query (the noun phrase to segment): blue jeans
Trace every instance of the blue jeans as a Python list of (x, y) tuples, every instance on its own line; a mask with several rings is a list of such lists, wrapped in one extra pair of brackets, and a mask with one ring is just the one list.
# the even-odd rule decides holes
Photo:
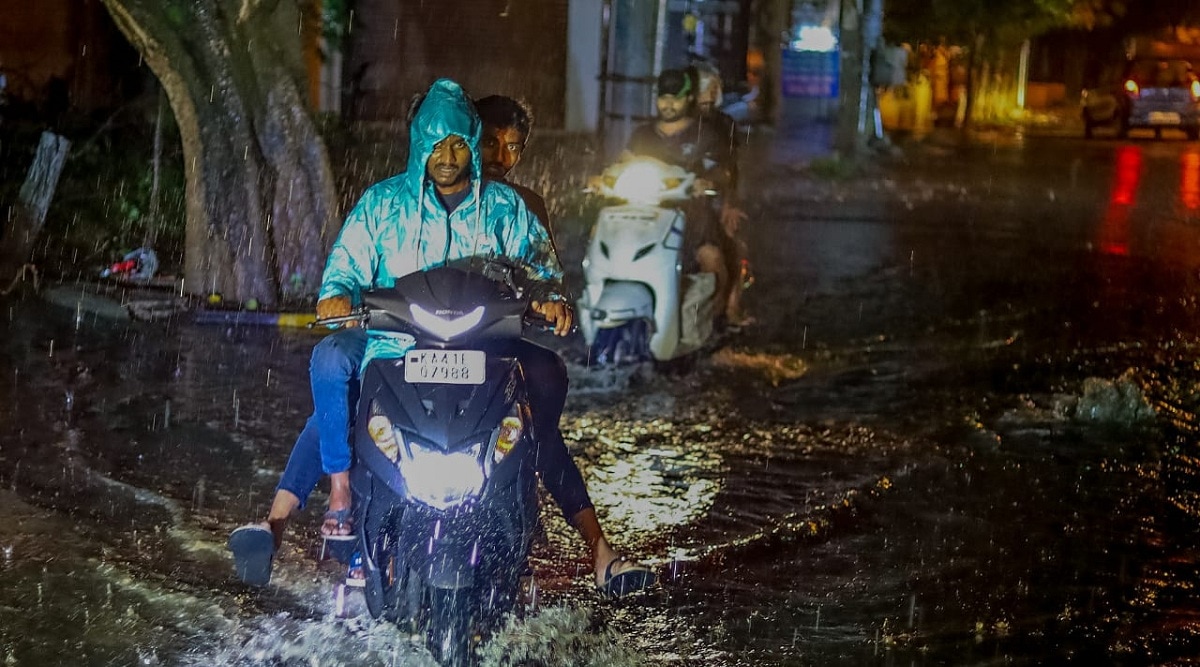
[(310, 379), (314, 410), (296, 442), (277, 489), (289, 491), (299, 498), (302, 508), (322, 474), (329, 474), (347, 471), (351, 463), (351, 447), (349, 443), (351, 412), (357, 400), (359, 368), (365, 354), (367, 336), (363, 328), (347, 328), (328, 335), (315, 346), (310, 361)]
[(304, 428), (296, 440), (287, 464), (277, 486), (277, 491), (286, 490), (299, 498), (299, 505), (302, 510), (306, 505), (308, 497), (317, 485), (323, 473), (320, 452), (320, 441), (316, 418), (313, 414), (307, 420)]

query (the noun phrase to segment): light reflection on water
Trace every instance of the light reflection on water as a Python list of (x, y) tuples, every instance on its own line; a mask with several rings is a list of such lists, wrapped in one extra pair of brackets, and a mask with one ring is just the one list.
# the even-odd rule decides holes
[[(19, 371), (0, 385), (5, 416), (24, 426), (0, 436), (0, 478), (62, 525), (8, 540), (12, 555), (1, 567), (17, 594), (10, 609), (37, 608), (29, 624), (7, 623), (1, 650), (24, 661), (57, 663), (71, 656), (79, 663), (287, 664), (303, 655), (387, 665), (398, 655), (420, 655), (406, 638), (384, 628), (329, 619), (329, 566), (315, 574), (309, 550), (314, 519), (300, 521), (276, 563), (276, 585), (266, 593), (249, 595), (233, 582), (223, 540), (232, 527), (261, 515), (295, 432), (308, 408), (305, 368), (313, 338), (303, 334), (182, 327), (169, 333), (135, 327), (104, 334), (88, 330), (69, 343), (56, 332), (25, 330), (9, 338), (8, 354)], [(721, 393), (702, 390), (703, 378), (652, 381), (650, 387), (575, 403), (563, 424), (612, 538), (632, 555), (667, 564), (679, 558), (709, 558), (714, 545), (751, 539), (780, 514), (797, 514), (816, 495), (790, 464), (814, 451), (810, 439), (825, 440), (818, 448), (830, 455), (838, 440), (786, 425), (752, 426), (727, 418), (728, 406)], [(577, 536), (559, 520), (547, 520), (552, 539), (538, 548), (534, 563), (551, 564), (542, 575), (547, 605), (559, 600), (584, 610), (599, 604), (587, 593), (590, 570)], [(617, 607), (615, 621), (647, 655), (664, 657), (655, 645), (659, 632), (702, 638), (681, 655), (722, 654), (702, 632), (646, 622), (645, 614), (663, 614), (651, 605), (644, 612)], [(52, 628), (74, 623), (81, 613), (90, 629), (64, 643)], [(781, 491), (770, 502), (753, 503), (755, 478)], [(36, 429), (48, 427), (56, 444), (47, 452)], [(820, 471), (831, 489), (849, 480)], [(62, 386), (73, 392), (69, 411), (62, 402)], [(45, 340), (58, 338), (52, 357)], [(55, 555), (78, 552), (78, 560)]]
[[(1055, 410), (1017, 410), (1004, 419), (981, 418), (997, 431), (988, 439), (951, 441), (946, 450), (853, 417), (879, 411), (857, 393), (834, 417), (801, 424), (791, 418), (791, 383), (808, 376), (795, 359), (746, 352), (719, 358), (685, 377), (658, 377), (619, 391), (574, 398), (563, 425), (611, 538), (625, 553), (662, 564), (665, 586), (633, 602), (601, 603), (590, 593), (589, 565), (578, 538), (549, 504), (543, 508), (548, 535), (533, 557), (545, 604), (596, 613), (652, 663), (713, 665), (951, 663), (1058, 658), (1072, 646), (1091, 659), (1175, 657), (1197, 653), (1197, 605), (1192, 601), (1200, 533), (1200, 463), (1195, 455), (1196, 354), (1182, 346), (1139, 367), (1181, 361), (1158, 372), (1172, 382), (1142, 381), (1179, 439), (1166, 444), (1152, 431), (1110, 439), (1066, 425)], [(0, 482), (11, 528), (0, 543), (0, 656), (26, 664), (290, 664), (309, 658), (365, 664), (419, 664), (420, 651), (390, 626), (331, 618), (329, 586), (337, 571), (313, 565), (314, 511), (302, 517), (279, 559), (276, 587), (254, 594), (234, 585), (223, 542), (230, 528), (261, 515), (298, 424), (308, 409), (305, 369), (312, 339), (306, 335), (186, 328), (169, 334), (135, 330), (80, 347), (59, 336), (52, 358), (42, 336), (10, 332), (4, 352), (17, 371), (0, 379), (0, 415), (11, 427), (0, 434)], [(912, 392), (907, 376), (884, 373), (855, 380), (886, 395)], [(1120, 372), (1142, 348), (1096, 353)], [(737, 407), (744, 400), (775, 405), (747, 419)], [(64, 386), (74, 391), (70, 411), (63, 402)]]
[(571, 441), (591, 436), (601, 454), (588, 468), (588, 490), (594, 502), (605, 509), (607, 528), (617, 534), (648, 534), (688, 524), (707, 514), (720, 487), (724, 443), (708, 440), (706, 430), (698, 426), (691, 429), (679, 428), (669, 420), (655, 419), (646, 421), (606, 420), (587, 417), (574, 421), (572, 429), (563, 435)]

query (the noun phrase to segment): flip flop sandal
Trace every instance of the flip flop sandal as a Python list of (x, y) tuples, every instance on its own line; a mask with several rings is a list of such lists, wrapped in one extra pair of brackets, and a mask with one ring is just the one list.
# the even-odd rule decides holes
[(274, 537), (271, 531), (256, 524), (250, 524), (236, 529), (231, 533), (228, 542), (228, 547), (233, 553), (237, 576), (243, 583), (253, 586), (265, 586), (269, 583), (275, 551)]
[(648, 588), (656, 582), (656, 576), (649, 568), (638, 565), (618, 574), (614, 575), (612, 571), (616, 564), (631, 562), (623, 557), (617, 557), (610, 562), (605, 571), (605, 582), (596, 588), (603, 594), (611, 598), (619, 598)]
[(338, 534), (332, 535), (328, 535), (322, 532), (321, 536), (325, 541), (341, 542), (352, 541), (359, 538), (353, 531), (354, 523), (351, 509), (329, 510), (323, 516), (322, 525), (330, 521), (336, 521), (338, 527), (349, 526), (352, 533), (343, 535)]

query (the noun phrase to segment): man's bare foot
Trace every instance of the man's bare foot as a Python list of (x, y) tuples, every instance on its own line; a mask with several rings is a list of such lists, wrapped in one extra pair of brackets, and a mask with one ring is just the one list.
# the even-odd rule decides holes
[(608, 563), (603, 574), (602, 581), (597, 584), (597, 589), (608, 597), (617, 598), (649, 588), (656, 583), (657, 578), (652, 569), (619, 556)]
[(645, 570), (645, 567), (627, 559), (618, 554), (605, 539), (601, 538), (597, 543), (594, 552), (594, 571), (596, 586), (601, 587), (615, 577), (627, 572)]
[(321, 529), (322, 536), (327, 539), (338, 540), (345, 540), (355, 538), (352, 511), (348, 508), (340, 510), (329, 510), (324, 514)]
[[(616, 556), (612, 561), (596, 571), (596, 582), (597, 586), (602, 586), (606, 580), (606, 574), (611, 578), (630, 571), (645, 569), (645, 566), (640, 565), (635, 562), (620, 556)], [(611, 564), (611, 569), (608, 568)]]
[(333, 539), (352, 537), (354, 533), (354, 527), (351, 512), (352, 497), (349, 485), (349, 472), (333, 473), (330, 477), (331, 482), (328, 509), (324, 516), (321, 531), (323, 536)]

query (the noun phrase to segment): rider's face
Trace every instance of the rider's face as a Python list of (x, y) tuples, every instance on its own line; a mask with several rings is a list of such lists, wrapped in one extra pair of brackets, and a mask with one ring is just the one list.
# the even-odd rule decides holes
[(442, 194), (450, 194), (460, 191), (469, 184), (469, 174), (471, 163), (471, 149), (463, 138), (456, 135), (450, 135), (435, 144), (432, 153), (427, 161), (426, 170), (428, 175)]
[(656, 104), (660, 120), (668, 122), (676, 121), (682, 119), (688, 114), (690, 105), (695, 101), (695, 97), (690, 95), (682, 97), (678, 97), (671, 95), (662, 95), (657, 98)]
[(480, 149), (484, 172), (487, 177), (497, 180), (502, 180), (517, 163), (525, 146), (526, 135), (514, 127), (495, 127), (485, 124)]

